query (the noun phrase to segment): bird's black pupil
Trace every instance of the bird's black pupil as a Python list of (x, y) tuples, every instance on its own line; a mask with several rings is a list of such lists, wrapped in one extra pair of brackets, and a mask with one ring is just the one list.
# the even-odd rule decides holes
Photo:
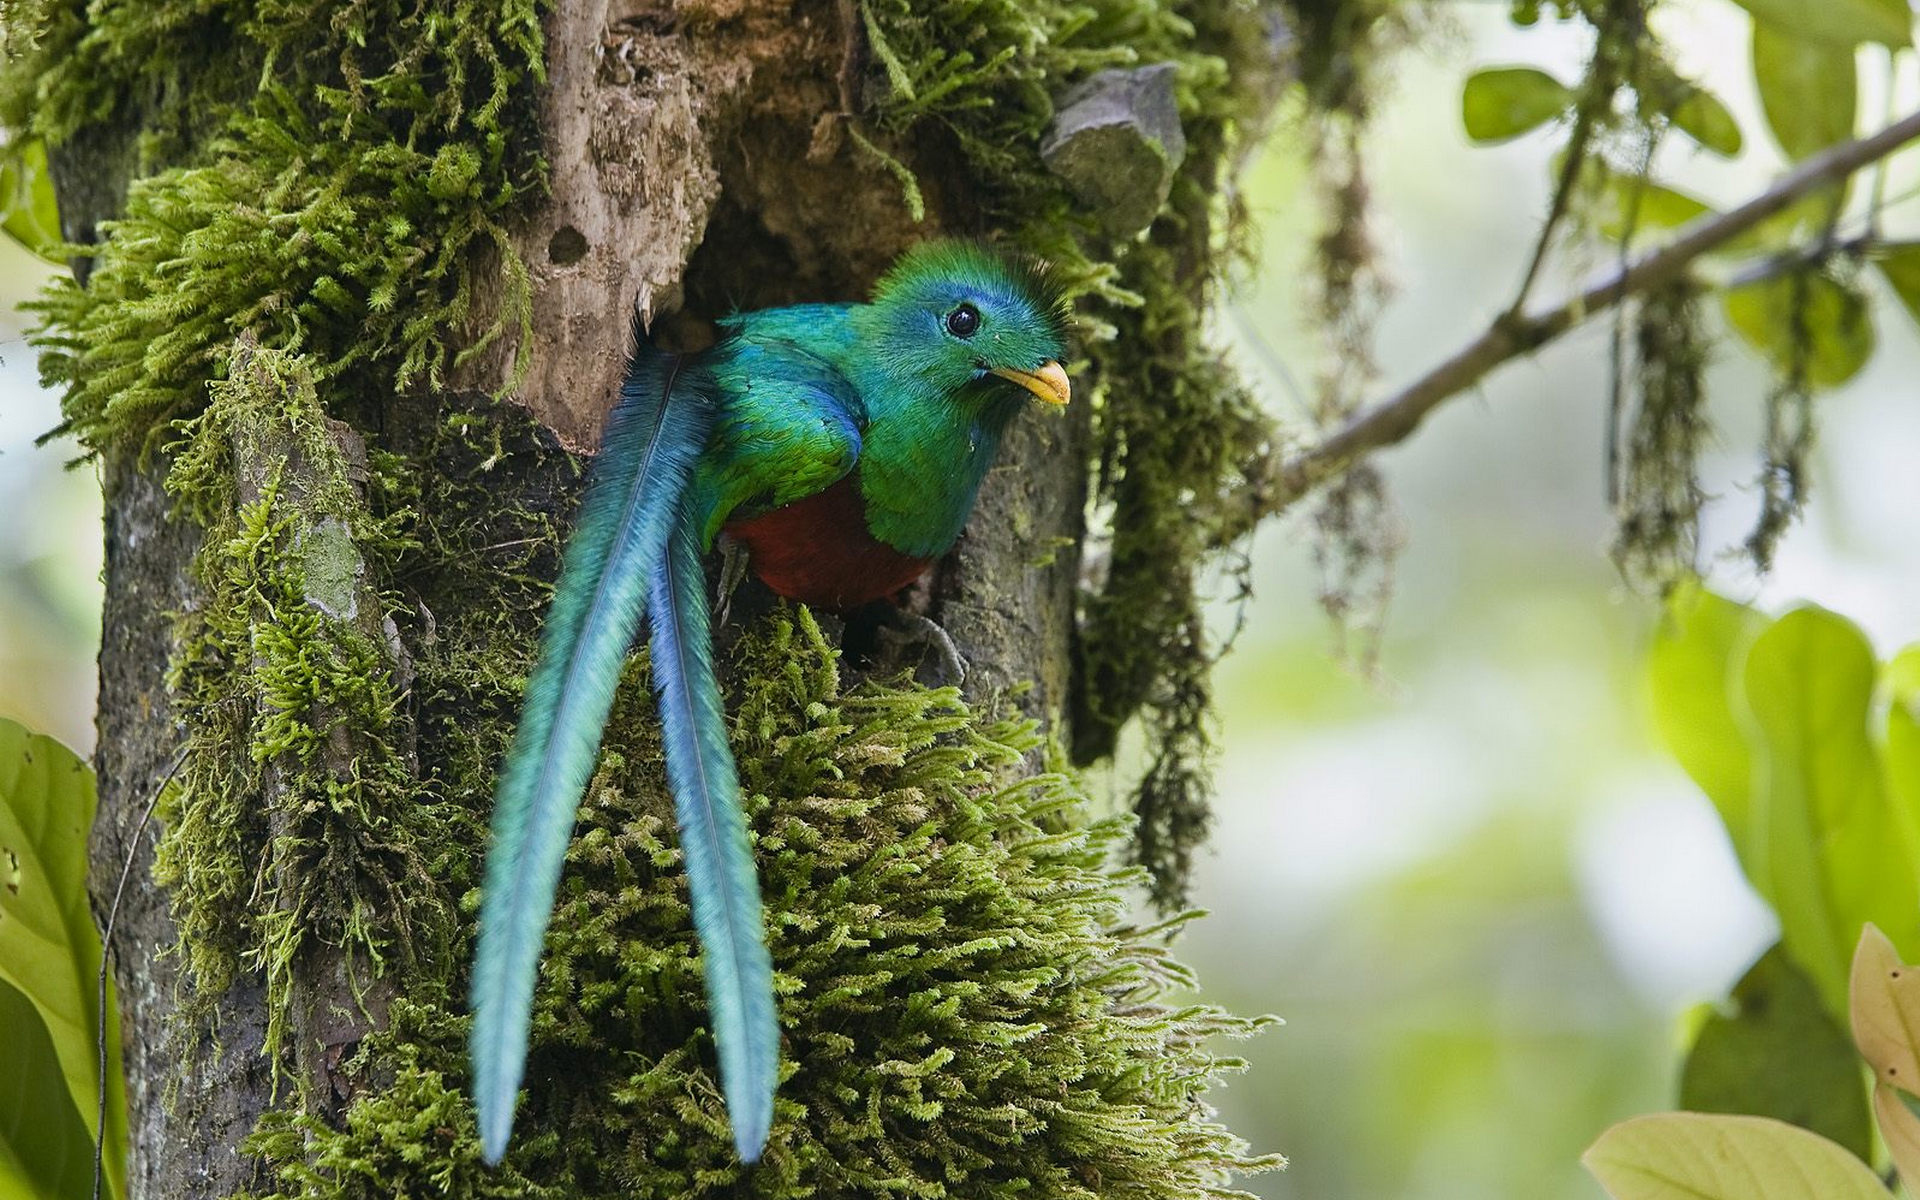
[(977, 330), (980, 320), (978, 311), (971, 304), (963, 304), (948, 315), (947, 324), (949, 332), (958, 337), (969, 337)]

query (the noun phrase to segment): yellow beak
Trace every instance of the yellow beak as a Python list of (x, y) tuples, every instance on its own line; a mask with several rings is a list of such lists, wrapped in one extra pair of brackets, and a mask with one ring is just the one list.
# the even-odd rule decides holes
[(1048, 361), (1036, 372), (1031, 373), (1008, 367), (990, 368), (989, 373), (1005, 378), (1016, 383), (1044, 402), (1055, 405), (1065, 405), (1069, 403), (1071, 395), (1070, 381), (1063, 367), (1056, 361)]

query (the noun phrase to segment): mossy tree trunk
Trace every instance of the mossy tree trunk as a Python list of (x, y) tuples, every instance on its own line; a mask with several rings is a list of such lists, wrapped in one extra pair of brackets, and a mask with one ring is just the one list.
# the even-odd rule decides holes
[[(1106, 404), (1021, 416), (964, 536), (914, 601), (950, 631), (971, 665), (965, 690), (976, 710), (1037, 718), (1056, 746), (1073, 743), (1070, 714), (1117, 702), (1076, 696), (1091, 633), (1075, 629), (1091, 479), (1126, 478), (1123, 508), (1215, 486), (1254, 424), (1197, 337), (1235, 122), (1271, 102), (1267, 75), (1236, 85), (1227, 60), (1269, 51), (1256, 6), (1117, 4), (1090, 25), (1065, 5), (956, 6), (953, 14), (847, 0), (445, 4), (430, 15), (383, 3), (332, 18), (229, 3), (150, 12), (46, 2), (32, 125), (48, 136), (67, 237), (101, 249), (45, 307), (49, 373), (69, 386), (68, 422), (100, 456), (108, 510), (95, 887), (103, 909), (129, 857), (135, 879), (111, 937), (126, 1043), (135, 1196), (661, 1194), (729, 1187), (723, 1135), (691, 1140), (678, 1126), (718, 1120), (681, 976), (693, 953), (681, 932), (646, 1004), (583, 928), (629, 940), (647, 925), (592, 923), (672, 871), (632, 863), (664, 815), (644, 687), (629, 679), (569, 874), (587, 890), (566, 992), (543, 1010), (519, 1159), (503, 1175), (478, 1166), (462, 1094), (460, 1000), (478, 847), (583, 462), (612, 396), (635, 307), (667, 341), (698, 345), (729, 308), (860, 297), (900, 249), (929, 235), (1005, 236), (1063, 257), (1072, 283), (1149, 345), (1090, 351)], [(1059, 782), (1002, 790), (1049, 755), (1013, 726), (984, 724), (911, 683), (845, 690), (915, 665), (877, 656), (821, 676), (810, 624), (762, 592), (735, 603), (742, 766), (759, 795), (763, 869), (778, 884), (783, 777), (797, 746), (832, 744), (794, 804), (859, 803), (853, 835), (904, 844), (935, 828), (916, 879), (955, 870), (972, 838), (996, 865), (926, 902), (939, 928), (989, 881), (1023, 898), (954, 925), (955, 945), (1039, 956), (1006, 965), (1041, 1027), (1059, 1026), (1062, 1080), (1101, 1080), (1100, 1054), (1120, 1054), (1091, 1111), (1131, 1092), (1141, 1127), (1022, 1117), (992, 1139), (1039, 1148), (984, 1155), (954, 1132), (906, 1135), (863, 1106), (887, 1088), (960, 1131), (971, 1101), (1022, 1114), (1025, 1092), (899, 1072), (808, 1093), (804, 1035), (787, 1050), (809, 1121), (846, 1132), (772, 1153), (755, 1190), (862, 1189), (862, 1177), (991, 1175), (1069, 1195), (1140, 1173), (1148, 1194), (1213, 1194), (1248, 1160), (1192, 1101), (1226, 1017), (1176, 1020), (1144, 1001), (1168, 979), (1157, 951), (1123, 929), (1098, 829), (1064, 850), (1037, 835), (1071, 809)], [(1048, 96), (1094, 68), (1158, 58), (1179, 61), (1193, 157), (1154, 233), (1138, 242), (1101, 233), (1037, 167)], [(1173, 584), (1204, 528), (1135, 540), (1135, 571)], [(666, 1041), (601, 1078), (648, 1003), (665, 1006)], [(804, 881), (769, 909), (800, 947), (814, 939)], [(873, 937), (916, 893), (899, 881), (848, 928)], [(1142, 618), (1160, 638), (1192, 632), (1179, 603)], [(604, 968), (627, 996), (617, 1013), (582, 978)], [(1194, 445), (1212, 403), (1239, 423)], [(924, 922), (904, 937), (926, 959), (943, 943)], [(1014, 1057), (1037, 1074), (1048, 1061), (1044, 1037)], [(1179, 441), (1187, 479), (1152, 473)], [(1049, 1082), (1031, 1103), (1079, 1111)], [(1124, 712), (1151, 690), (1135, 662)], [(248, 95), (265, 64), (280, 86)], [(946, 116), (926, 95), (966, 98)], [(819, 1114), (854, 1098), (838, 1126)], [(1159, 1053), (1165, 1076), (1132, 1068)]]

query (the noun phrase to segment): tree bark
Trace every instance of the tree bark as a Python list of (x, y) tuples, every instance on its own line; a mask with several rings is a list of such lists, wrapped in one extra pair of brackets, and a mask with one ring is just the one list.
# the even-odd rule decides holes
[(96, 761), (101, 794), (91, 852), (96, 910), (106, 912), (126, 860), (133, 859), (133, 881), (122, 896), (110, 947), (120, 1011), (132, 1157), (127, 1178), (133, 1197), (227, 1195), (255, 1182), (238, 1147), (268, 1105), (272, 1068), (262, 1052), (268, 1015), (261, 981), (247, 976), (216, 1000), (213, 1014), (221, 1053), (205, 1054), (192, 1047), (202, 1033), (181, 1019), (179, 1002), (191, 985), (183, 978), (167, 896), (149, 882), (159, 825), (143, 817), (177, 753), (179, 736), (165, 674), (174, 651), (173, 615), (195, 602), (187, 577), (199, 532), (170, 514), (171, 502), (153, 474), (131, 461), (115, 460), (104, 467), (107, 552)]

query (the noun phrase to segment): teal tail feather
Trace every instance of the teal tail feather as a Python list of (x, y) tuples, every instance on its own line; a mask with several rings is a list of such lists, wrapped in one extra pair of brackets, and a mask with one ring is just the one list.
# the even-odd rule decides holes
[(648, 602), (652, 634), (652, 671), (659, 702), (669, 777), (676, 804), (695, 926), (701, 943), (710, 1016), (723, 1090), (738, 1155), (746, 1164), (758, 1161), (770, 1130), (778, 1068), (779, 1037), (769, 954), (764, 939), (761, 899), (722, 702), (714, 672), (697, 522), (689, 511), (667, 541), (663, 569), (655, 575)]
[(696, 461), (703, 450), (715, 414), (710, 376), (640, 344), (609, 423), (547, 617), (540, 658), (528, 685), (521, 721), (498, 784), (471, 983), (473, 1087), (484, 1157), (497, 1163), (506, 1148), (525, 1064), (538, 965), (565, 854), (581, 797), (594, 769), (603, 730), (627, 654), (646, 606), (650, 579), (663, 559)]

